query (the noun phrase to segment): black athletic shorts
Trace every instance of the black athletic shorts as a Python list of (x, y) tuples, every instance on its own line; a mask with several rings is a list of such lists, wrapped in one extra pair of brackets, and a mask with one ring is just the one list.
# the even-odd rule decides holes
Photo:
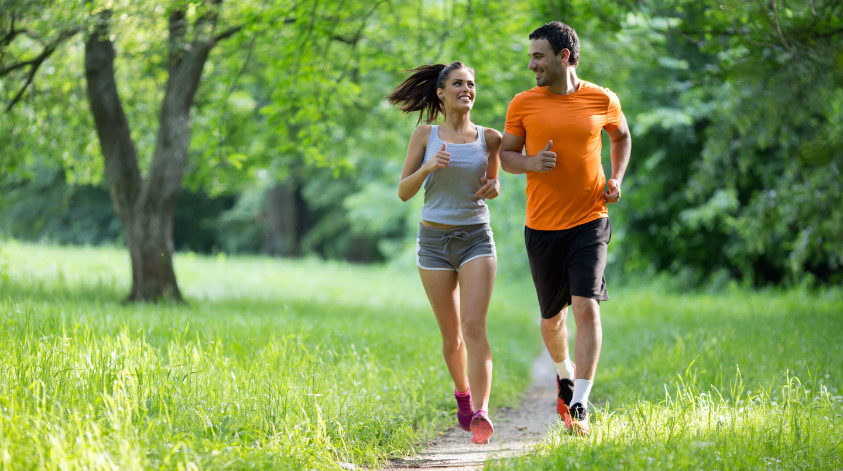
[(609, 299), (604, 274), (607, 257), (607, 249), (611, 236), (611, 224), (608, 218), (602, 218), (565, 230), (549, 231), (535, 230), (525, 226), (525, 240), (532, 276), (537, 293), (542, 317), (548, 319), (554, 317), (566, 306), (571, 304), (572, 296), (578, 296), (595, 299), (601, 301)]

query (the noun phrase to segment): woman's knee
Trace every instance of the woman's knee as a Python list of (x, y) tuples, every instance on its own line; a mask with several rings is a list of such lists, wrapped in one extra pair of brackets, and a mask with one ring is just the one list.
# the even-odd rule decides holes
[(460, 336), (461, 337), (442, 338), (442, 350), (445, 355), (454, 354), (458, 353), (464, 346), (464, 339)]
[(487, 336), (485, 319), (469, 319), (462, 325), (463, 336), (465, 337), (465, 341), (470, 342), (485, 341)]

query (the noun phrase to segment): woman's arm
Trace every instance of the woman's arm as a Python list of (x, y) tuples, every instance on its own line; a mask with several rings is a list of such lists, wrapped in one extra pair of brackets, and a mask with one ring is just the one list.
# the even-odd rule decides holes
[(423, 125), (416, 128), (411, 136), (398, 187), (398, 196), (402, 201), (406, 201), (413, 197), (420, 189), (426, 177), (433, 171), (438, 168), (446, 166), (449, 159), (449, 153), (447, 157), (439, 154), (447, 154), (443, 149), (437, 152), (436, 156), (427, 163), (427, 165), (423, 165), (427, 142), (430, 136), (431, 129), (430, 125)]

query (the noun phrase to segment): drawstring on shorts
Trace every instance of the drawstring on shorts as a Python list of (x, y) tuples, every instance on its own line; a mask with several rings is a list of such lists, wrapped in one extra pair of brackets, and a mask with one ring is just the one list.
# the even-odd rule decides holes
[(469, 233), (464, 231), (456, 231), (445, 235), (440, 238), (440, 240), (443, 244), (443, 250), (447, 253), (448, 249), (448, 245), (451, 241), (455, 239), (460, 240), (467, 240), (469, 236)]

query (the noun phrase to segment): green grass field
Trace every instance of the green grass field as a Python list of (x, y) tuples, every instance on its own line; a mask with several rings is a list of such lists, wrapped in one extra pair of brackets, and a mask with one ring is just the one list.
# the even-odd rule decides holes
[[(120, 249), (62, 248), (4, 241), (0, 249), (0, 456), (3, 469), (335, 469), (341, 461), (370, 466), (409, 449), (454, 421), (452, 386), (441, 358), (439, 334), (413, 264), (399, 269), (362, 267), (303, 260), (177, 256), (175, 269), (188, 305), (122, 305), (121, 300), (128, 292), (128, 254)], [(497, 406), (514, 403), (529, 381), (529, 366), (538, 349), (530, 305), (499, 301), (489, 321), (496, 363), (493, 403)]]
[[(175, 265), (187, 305), (122, 305), (121, 300), (128, 292), (128, 255), (122, 249), (66, 248), (1, 241), (0, 252), (0, 468), (13, 469), (338, 469), (343, 462), (372, 467), (388, 457), (404, 454), (453, 422), (452, 387), (441, 359), (438, 331), (411, 260), (402, 267), (365, 267), (315, 261), (178, 254)], [(683, 294), (660, 283), (648, 287), (612, 289), (612, 301), (603, 304), (604, 346), (594, 391), (593, 436), (583, 441), (553, 430), (533, 455), (491, 466), (515, 469), (840, 469), (843, 465), (843, 402), (840, 397), (843, 384), (843, 291), (836, 289), (817, 294), (790, 292)], [(488, 323), (495, 361), (492, 408), (515, 403), (528, 384), (531, 361), (541, 348), (533, 291), (529, 280), (500, 274)]]
[(583, 440), (554, 429), (534, 456), (501, 464), (495, 467), (517, 469), (843, 469), (843, 345), (843, 296), (839, 289), (811, 294), (799, 291), (742, 292), (736, 288), (716, 294), (681, 294), (668, 289), (624, 289), (603, 306), (604, 344), (592, 399), (598, 406), (592, 415), (593, 435)]

